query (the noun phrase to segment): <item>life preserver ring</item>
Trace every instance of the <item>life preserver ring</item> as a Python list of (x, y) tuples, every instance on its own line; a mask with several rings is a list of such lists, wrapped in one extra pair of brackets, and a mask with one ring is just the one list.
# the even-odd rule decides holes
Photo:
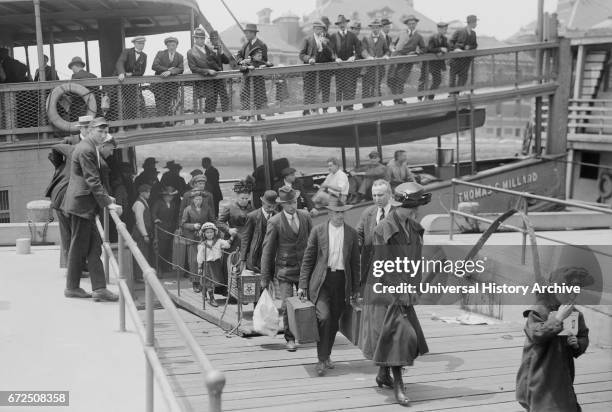
[(64, 94), (69, 93), (80, 96), (85, 102), (87, 106), (87, 115), (95, 117), (97, 112), (97, 104), (94, 94), (88, 89), (86, 87), (76, 83), (68, 83), (57, 86), (52, 90), (47, 99), (47, 115), (50, 123), (51, 123), (60, 130), (68, 132), (75, 132), (79, 130), (77, 128), (78, 122), (70, 122), (62, 118), (57, 111), (57, 105), (60, 99)]
[(602, 173), (599, 179), (598, 184), (600, 199), (606, 199), (612, 197), (612, 176), (608, 173)]

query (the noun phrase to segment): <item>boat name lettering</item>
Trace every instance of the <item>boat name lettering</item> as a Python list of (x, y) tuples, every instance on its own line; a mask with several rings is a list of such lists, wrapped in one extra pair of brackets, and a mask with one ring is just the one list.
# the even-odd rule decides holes
[[(538, 178), (537, 172), (532, 172), (528, 174), (510, 177), (501, 181), (495, 182), (492, 186), (498, 188), (511, 190), (516, 188), (536, 182)], [(472, 188), (458, 193), (458, 201), (461, 202), (470, 201), (486, 197), (491, 195), (495, 192), (489, 189), (479, 188)]]

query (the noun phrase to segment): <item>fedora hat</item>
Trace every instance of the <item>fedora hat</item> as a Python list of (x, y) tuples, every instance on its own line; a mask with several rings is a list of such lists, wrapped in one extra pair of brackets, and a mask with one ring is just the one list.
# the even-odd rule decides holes
[(178, 44), (179, 42), (177, 38), (173, 36), (171, 36), (164, 39), (164, 44), (166, 44), (166, 45), (171, 42), (174, 42)]
[(338, 25), (342, 23), (346, 23), (350, 22), (350, 20), (346, 18), (343, 14), (339, 14), (341, 15), (338, 15), (337, 22), (336, 20), (335, 25)]
[(145, 159), (143, 163), (143, 169), (150, 168), (155, 168), (155, 164), (158, 163), (155, 157), (149, 157)]
[(287, 203), (295, 201), (299, 198), (300, 194), (300, 191), (295, 190), (289, 186), (284, 186), (278, 189), (278, 196), (276, 200), (276, 203)]
[(174, 161), (173, 159), (172, 161), (168, 161), (164, 167), (168, 169), (182, 169), (182, 166)]
[(278, 196), (277, 192), (273, 190), (266, 190), (263, 195), (260, 199), (262, 202), (268, 204), (272, 204), (276, 203)]
[(296, 173), (296, 169), (289, 167), (282, 169), (280, 173), (283, 178), (291, 174)]
[(476, 15), (470, 14), (472, 15), (468, 15), (466, 19), (467, 23), (475, 22), (479, 20), (478, 19)]
[(325, 26), (325, 28), (328, 28), (331, 24), (331, 22), (327, 16), (323, 16), (321, 17), (321, 21)]
[(425, 192), (425, 188), (421, 185), (415, 182), (407, 182), (399, 185), (395, 188), (391, 204), (394, 206), (399, 206), (407, 208), (412, 208), (427, 204), (431, 201), (431, 192)]
[(178, 191), (171, 186), (165, 186), (160, 193), (160, 195), (165, 196), (163, 195), (174, 196), (178, 195)]
[(420, 22), (419, 21), (419, 19), (415, 16), (411, 14), (412, 15), (409, 15), (403, 19), (403, 23), (406, 24), (410, 21)]
[(252, 23), (247, 23), (244, 28), (243, 31), (259, 32), (257, 25)]
[(357, 22), (352, 23), (350, 26), (350, 28), (355, 29), (361, 29), (362, 27), (361, 22), (355, 21)]
[(344, 212), (352, 208), (352, 205), (347, 204), (342, 201), (341, 199), (336, 196), (330, 196), (328, 203), (325, 207), (330, 210), (332, 211), (339, 212)]
[(382, 26), (384, 26), (392, 24), (392, 22), (387, 18), (382, 18), (381, 21), (380, 20)]
[(68, 68), (70, 69), (75, 65), (80, 65), (84, 68), (86, 65), (82, 58), (78, 56), (75, 57), (74, 56), (70, 62), (69, 61)]

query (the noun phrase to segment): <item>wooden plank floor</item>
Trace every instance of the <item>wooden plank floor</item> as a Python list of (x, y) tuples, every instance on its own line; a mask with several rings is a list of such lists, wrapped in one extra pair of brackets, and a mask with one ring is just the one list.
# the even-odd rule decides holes
[[(196, 339), (214, 365), (225, 373), (226, 383), (223, 395), (223, 411), (335, 411), (340, 410), (377, 411), (397, 411), (400, 407), (395, 404), (392, 390), (378, 388), (373, 381), (377, 368), (363, 357), (360, 351), (338, 333), (332, 357), (337, 367), (322, 378), (315, 373), (316, 348), (314, 344), (301, 345), (296, 353), (284, 351), (284, 337), (228, 337), (219, 327), (181, 309), (182, 315)], [(462, 313), (458, 308), (447, 306), (421, 306), (416, 308), (431, 352), (419, 358), (413, 367), (406, 368), (404, 375), (407, 393), (413, 401), (411, 411), (521, 411), (515, 400), (515, 377), (520, 362), (523, 340), (522, 324), (515, 322), (501, 322), (491, 325), (464, 325), (444, 323), (438, 317), (457, 316)], [(189, 352), (178, 337), (163, 311), (156, 311), (156, 343), (172, 385), (186, 411), (207, 411), (207, 394), (202, 377)], [(591, 347), (576, 362), (577, 373), (575, 387), (584, 411), (608, 411), (612, 405), (612, 350)]]

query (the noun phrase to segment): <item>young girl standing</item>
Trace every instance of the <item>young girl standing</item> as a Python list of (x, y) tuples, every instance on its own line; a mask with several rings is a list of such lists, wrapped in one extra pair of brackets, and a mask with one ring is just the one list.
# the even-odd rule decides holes
[(218, 230), (214, 223), (207, 222), (200, 228), (200, 235), (202, 239), (198, 246), (197, 260), (199, 269), (198, 274), (207, 276), (204, 280), (207, 291), (208, 300), (210, 305), (214, 307), (218, 306), (214, 296), (214, 288), (216, 284), (223, 283), (222, 249), (230, 249), (234, 234), (227, 240), (219, 238)]
[[(524, 329), (526, 336), (521, 365), (517, 375), (516, 392), (518, 402), (529, 412), (549, 411), (564, 412), (581, 412), (573, 386), (575, 373), (574, 360), (585, 352), (589, 344), (588, 331), (582, 313), (575, 309), (573, 303), (573, 295), (538, 295), (538, 301), (536, 305), (522, 314), (528, 319)], [(575, 267), (564, 267), (552, 272), (549, 283), (576, 285), (584, 287), (594, 282), (584, 269)], [(564, 320), (570, 316), (577, 317), (577, 333), (573, 334), (564, 331)]]

